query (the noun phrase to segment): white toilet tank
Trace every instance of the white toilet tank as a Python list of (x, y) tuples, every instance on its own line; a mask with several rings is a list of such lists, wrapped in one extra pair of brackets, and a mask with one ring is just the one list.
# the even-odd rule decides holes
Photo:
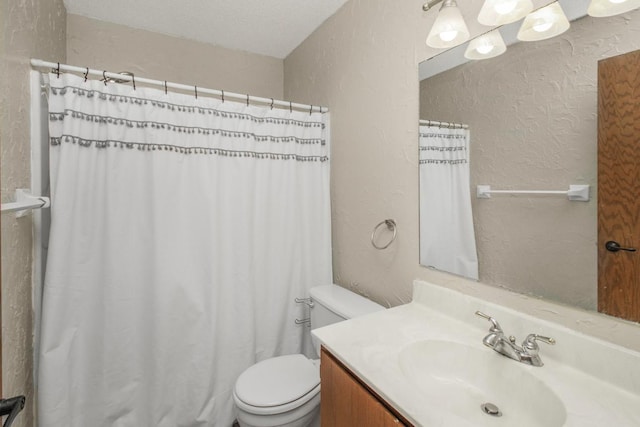
[(310, 293), (314, 306), (310, 311), (311, 325), (312, 329), (318, 328), (373, 312), (384, 310), (384, 307), (364, 297), (354, 293), (342, 287), (333, 284), (315, 287), (310, 289)]
[[(314, 305), (310, 311), (311, 329), (318, 328), (374, 312), (384, 310), (384, 307), (360, 295), (354, 293), (342, 287), (333, 284), (314, 287), (310, 289), (310, 295)], [(320, 343), (318, 339), (312, 335), (313, 346), (317, 356), (320, 356)]]

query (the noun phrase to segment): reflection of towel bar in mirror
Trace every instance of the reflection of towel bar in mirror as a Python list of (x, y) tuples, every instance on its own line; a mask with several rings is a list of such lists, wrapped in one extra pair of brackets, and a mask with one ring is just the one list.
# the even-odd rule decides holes
[(477, 185), (477, 198), (491, 198), (491, 194), (522, 195), (556, 195), (554, 194), (566, 195), (570, 201), (589, 201), (590, 199), (589, 193), (590, 187), (589, 185), (570, 185), (569, 190), (564, 191), (530, 190), (492, 190), (490, 185)]

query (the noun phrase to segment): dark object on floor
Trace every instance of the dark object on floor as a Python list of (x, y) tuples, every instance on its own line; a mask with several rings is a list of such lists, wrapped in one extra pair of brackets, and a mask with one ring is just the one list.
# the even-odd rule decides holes
[(235, 420), (232, 425), (232, 427), (240, 427), (240, 426), (237, 420)]

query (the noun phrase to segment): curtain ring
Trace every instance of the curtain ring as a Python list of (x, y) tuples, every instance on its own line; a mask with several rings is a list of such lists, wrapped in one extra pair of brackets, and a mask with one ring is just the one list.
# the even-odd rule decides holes
[(224, 90), (221, 90), (222, 93), (221, 96), (222, 103), (226, 102), (225, 101), (224, 94)]
[(274, 106), (274, 100), (272, 97), (271, 100), (270, 109), (273, 110)]
[(194, 85), (195, 97), (196, 100), (198, 97), (197, 87), (198, 86)]
[(131, 72), (132, 82), (132, 83), (134, 91), (136, 90), (135, 77), (136, 76), (132, 73)]
[[(374, 247), (379, 250), (385, 249), (391, 245), (396, 238), (397, 234), (397, 227), (396, 222), (392, 219), (386, 219), (381, 222), (375, 226), (373, 231), (371, 235), (371, 242)], [(385, 246), (380, 246), (375, 243), (375, 239), (377, 231), (382, 225), (386, 225), (388, 229), (393, 231), (393, 235), (389, 242)]]
[(310, 109), (309, 114), (311, 117), (313, 109), (313, 105), (310, 105)]
[(57, 78), (60, 78), (60, 64), (58, 61), (56, 70)]
[(292, 113), (292, 103), (290, 100), (290, 113)]
[(165, 95), (169, 94), (168, 93), (167, 82), (166, 80), (164, 81)]
[(248, 108), (249, 106), (250, 98), (248, 93), (246, 96), (247, 96), (246, 102), (247, 106)]
[(84, 75), (84, 81), (86, 84), (88, 77), (89, 69), (90, 68), (86, 67), (86, 71)]
[(105, 69), (103, 72), (103, 81), (105, 86), (107, 86), (107, 82), (106, 71)]

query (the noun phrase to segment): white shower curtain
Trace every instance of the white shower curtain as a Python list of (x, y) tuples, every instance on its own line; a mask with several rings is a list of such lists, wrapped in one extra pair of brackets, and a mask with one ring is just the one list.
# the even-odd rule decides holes
[(307, 296), (310, 286), (331, 283), (329, 176), (327, 114), (281, 110), (165, 92), (161, 90), (90, 81), (74, 76), (50, 74), (50, 136), (52, 223), (43, 305), (39, 387), (39, 418), (41, 427), (123, 427), (230, 426), (233, 419), (232, 388), (239, 373), (257, 361), (275, 355), (302, 352), (305, 327), (296, 325), (294, 319), (307, 317), (303, 305), (294, 303), (294, 298)]
[(422, 125), (420, 125), (419, 149), (420, 157), (420, 264), (478, 280), (478, 264), (471, 206), (469, 164), (469, 130)]

